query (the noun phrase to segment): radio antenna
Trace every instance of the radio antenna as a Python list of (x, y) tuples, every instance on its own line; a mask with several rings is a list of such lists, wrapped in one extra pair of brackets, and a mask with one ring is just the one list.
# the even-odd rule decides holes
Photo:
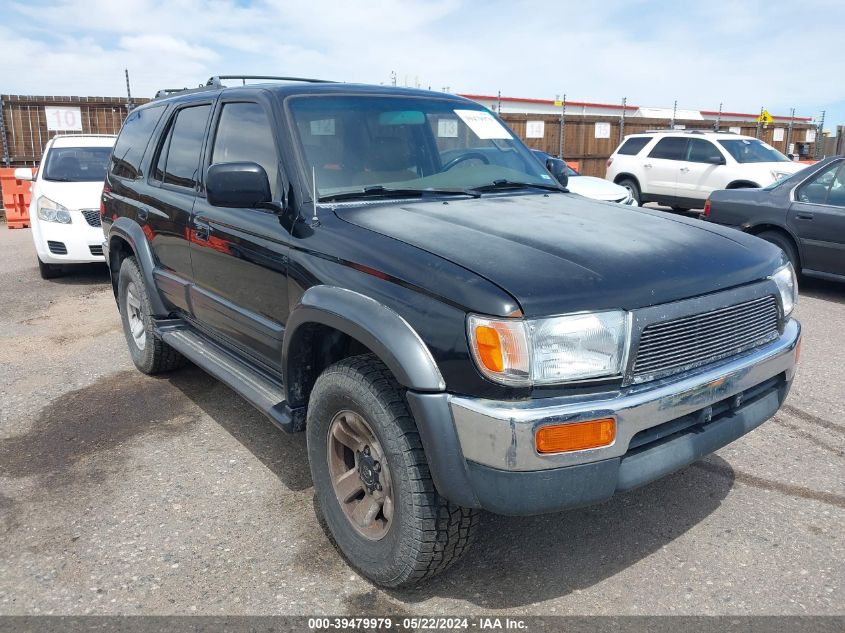
[(319, 226), (320, 224), (317, 214), (317, 197), (316, 174), (315, 168), (312, 164), (312, 205), (313, 213), (312, 217), (311, 226), (314, 227)]

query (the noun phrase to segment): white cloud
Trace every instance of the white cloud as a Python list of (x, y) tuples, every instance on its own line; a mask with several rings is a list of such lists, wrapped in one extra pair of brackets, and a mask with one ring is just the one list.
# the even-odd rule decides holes
[[(326, 77), (348, 81), (387, 82), (393, 69), (401, 81), (457, 91), (548, 98), (565, 91), (570, 99), (618, 102), (623, 96), (636, 105), (670, 106), (675, 98), (683, 108), (717, 109), (755, 111), (762, 105), (780, 113), (795, 104), (803, 114), (814, 115), (820, 105), (844, 100), (845, 90), (838, 81), (843, 4), (828, 0), (803, 3), (799, 14), (793, 2), (697, 3), (606, 0), (600, 3), (519, 1), (374, 0), (366, 4), (325, 0), (259, 0), (247, 6), (233, 0), (135, 0), (130, 4), (104, 0), (7, 3), (0, 11), (0, 56), (28, 69), (3, 79), (3, 92), (123, 94), (123, 67), (130, 69), (135, 94), (149, 95), (162, 86), (196, 85), (214, 74), (278, 74)], [(800, 51), (804, 42), (813, 42), (812, 56)]]

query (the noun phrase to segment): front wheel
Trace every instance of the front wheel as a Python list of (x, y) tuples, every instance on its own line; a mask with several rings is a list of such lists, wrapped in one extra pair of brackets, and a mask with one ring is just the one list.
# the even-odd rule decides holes
[(62, 266), (60, 265), (47, 264), (41, 261), (40, 256), (38, 259), (39, 272), (42, 279), (53, 279), (61, 276), (63, 272)]
[(319, 376), (311, 395), (306, 429), (309, 460), (318, 504), (333, 539), (350, 564), (375, 583), (392, 588), (414, 584), (441, 572), (458, 559), (473, 541), (479, 522), (479, 512), (454, 505), (439, 495), (434, 487), (416, 425), (407, 407), (402, 389), (390, 372), (375, 356), (369, 354), (345, 359), (330, 367)]
[(635, 181), (629, 178), (623, 178), (616, 183), (626, 189), (627, 189), (633, 200), (635, 200), (638, 206), (642, 206), (641, 193), (639, 187)]

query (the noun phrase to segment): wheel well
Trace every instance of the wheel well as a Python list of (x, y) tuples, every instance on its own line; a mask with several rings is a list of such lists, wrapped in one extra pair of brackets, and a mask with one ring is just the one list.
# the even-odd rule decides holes
[(632, 180), (637, 187), (637, 188), (641, 190), (640, 184), (638, 180), (634, 175), (627, 173), (620, 173), (615, 177), (613, 182), (616, 184), (623, 180)]
[(118, 291), (118, 281), (119, 273), (123, 260), (130, 256), (134, 256), (134, 252), (128, 242), (125, 239), (115, 236), (110, 239), (109, 246), (109, 265), (113, 290), (115, 297), (117, 297)]
[(759, 188), (759, 185), (750, 181), (734, 181), (727, 185), (726, 189), (754, 188)]
[(800, 272), (801, 266), (801, 254), (797, 242), (791, 234), (778, 225), (764, 224), (760, 224), (750, 228), (745, 232), (756, 236), (764, 232), (774, 232), (781, 235), (790, 242), (798, 259), (798, 272)]
[(329, 366), (346, 358), (373, 352), (369, 348), (356, 339), (341, 331), (326, 325), (317, 323), (304, 323), (293, 334), (294, 338), (290, 343), (285, 371), (285, 384), (289, 406), (296, 407), (307, 405), (310, 394), (319, 375)]

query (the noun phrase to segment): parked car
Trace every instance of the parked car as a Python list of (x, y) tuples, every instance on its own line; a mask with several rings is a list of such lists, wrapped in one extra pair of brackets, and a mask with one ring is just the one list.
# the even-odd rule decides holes
[(15, 179), (32, 181), (31, 198), (29, 213), (33, 238), (41, 277), (47, 279), (59, 276), (68, 265), (103, 262), (101, 221), (99, 207), (108, 160), (115, 140), (114, 135), (56, 135), (46, 144), (37, 173), (33, 176), (30, 168), (15, 169)]
[(735, 227), (771, 242), (783, 250), (796, 270), (805, 275), (845, 281), (845, 156), (834, 156), (808, 167), (789, 178), (762, 189), (717, 191), (712, 193), (704, 208), (703, 218), (715, 223)]
[(621, 186), (611, 183), (604, 179), (587, 176), (583, 176), (561, 159), (550, 155), (540, 150), (532, 150), (532, 152), (539, 161), (546, 166), (550, 173), (556, 177), (563, 186), (567, 187), (570, 192), (596, 200), (638, 206), (629, 190)]
[(736, 135), (731, 133), (690, 130), (686, 131), (658, 131), (627, 136), (607, 161), (606, 179), (627, 188), (638, 204), (654, 202), (669, 206), (676, 210), (701, 209), (709, 194), (714, 190), (764, 187), (780, 179), (788, 177), (805, 167), (792, 161), (772, 147), (756, 138)]
[(237, 391), (284, 431), (305, 432), (314, 493), (331, 536), (350, 564), (379, 585), (394, 587), (416, 583), (441, 571), (464, 553), (476, 536), (480, 510), (515, 515), (546, 513), (597, 502), (663, 476), (742, 436), (774, 415), (787, 396), (794, 374), (801, 327), (790, 315), (796, 300), (795, 273), (780, 250), (750, 235), (656, 212), (596, 202), (568, 194), (491, 111), (468, 99), (424, 90), (303, 81), (224, 88), (225, 78), (212, 78), (206, 87), (160, 97), (131, 112), (119, 136), (103, 193), (104, 246), (129, 351), (138, 370), (150, 374), (178, 368), (186, 357)]

